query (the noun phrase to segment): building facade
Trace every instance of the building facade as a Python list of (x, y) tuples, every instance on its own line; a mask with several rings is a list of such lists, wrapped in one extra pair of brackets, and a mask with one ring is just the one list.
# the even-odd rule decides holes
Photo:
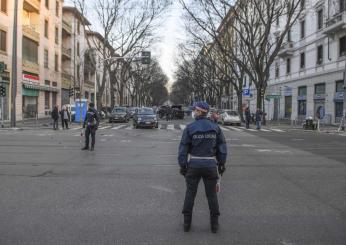
[[(269, 120), (284, 119), (294, 120), (300, 123), (308, 116), (316, 118), (322, 110), (325, 114), (323, 121), (328, 124), (336, 124), (340, 122), (343, 114), (343, 72), (345, 71), (346, 51), (346, 0), (304, 0), (302, 4), (303, 11), (300, 17), (288, 34), (285, 42), (271, 68), (271, 72), (269, 84), (266, 94), (266, 102), (265, 107), (267, 110)], [(276, 24), (276, 31), (280, 31), (280, 19)]]
[[(27, 118), (37, 118), (49, 116), (52, 108), (55, 104), (60, 104), (61, 71), (61, 46), (62, 0), (46, 0), (42, 1), (34, 0), (18, 0), (18, 20), (16, 37), (17, 39), (17, 80), (16, 103), (16, 119), (21, 120)], [(13, 37), (13, 17), (14, 1), (2, 0), (0, 15), (1, 45), (0, 60), (6, 64), (6, 69), (2, 77), (8, 78), (6, 86), (7, 90), (7, 97), (4, 98), (4, 119), (9, 121), (9, 114), (11, 101), (10, 97), (11, 89), (11, 78), (12, 64), (11, 64), (13, 49), (12, 45)]]

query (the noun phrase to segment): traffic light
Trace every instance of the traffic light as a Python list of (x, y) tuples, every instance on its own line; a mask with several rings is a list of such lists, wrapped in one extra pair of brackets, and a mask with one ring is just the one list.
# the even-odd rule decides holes
[(0, 97), (5, 97), (6, 95), (6, 87), (4, 85), (0, 85)]
[(74, 95), (74, 88), (69, 88), (69, 97), (73, 97)]
[(261, 91), (261, 95), (264, 96), (265, 94), (265, 89), (262, 88)]

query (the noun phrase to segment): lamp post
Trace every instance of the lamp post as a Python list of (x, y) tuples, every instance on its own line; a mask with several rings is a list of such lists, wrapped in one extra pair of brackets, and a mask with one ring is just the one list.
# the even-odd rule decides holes
[(18, 12), (18, 0), (14, 0), (14, 13), (13, 28), (13, 32), (12, 53), (12, 72), (11, 93), (11, 127), (16, 127), (16, 103), (17, 83), (17, 28), (18, 16), (17, 18)]

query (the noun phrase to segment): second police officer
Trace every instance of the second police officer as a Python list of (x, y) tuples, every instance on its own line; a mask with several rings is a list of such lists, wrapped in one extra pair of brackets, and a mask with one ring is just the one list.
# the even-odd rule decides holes
[(220, 214), (216, 187), (220, 173), (221, 176), (225, 170), (225, 166), (227, 155), (227, 148), (225, 139), (223, 133), (217, 124), (214, 123), (206, 118), (210, 106), (205, 102), (197, 102), (194, 109), (195, 117), (195, 121), (187, 126), (184, 131), (182, 137), (179, 147), (179, 153), (178, 160), (180, 167), (180, 173), (185, 176), (186, 184), (186, 191), (184, 204), (182, 212), (184, 216), (184, 231), (188, 232), (191, 226), (193, 206), (198, 187), (199, 182), (202, 177), (203, 180), (208, 201), (210, 213), (211, 230), (213, 233), (217, 233), (219, 227), (218, 218)]

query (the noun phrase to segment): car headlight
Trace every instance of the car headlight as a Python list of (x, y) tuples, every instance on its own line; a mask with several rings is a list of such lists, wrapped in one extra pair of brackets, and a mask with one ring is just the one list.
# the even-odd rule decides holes
[(141, 121), (143, 119), (139, 117), (139, 118), (136, 119), (139, 121)]

